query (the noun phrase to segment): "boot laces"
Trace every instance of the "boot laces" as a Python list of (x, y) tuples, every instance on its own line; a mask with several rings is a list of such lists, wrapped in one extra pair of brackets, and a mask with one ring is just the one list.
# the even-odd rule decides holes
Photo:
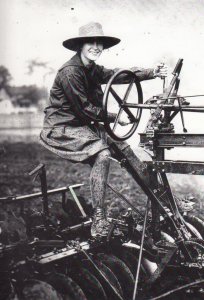
[(95, 211), (94, 218), (96, 221), (99, 221), (103, 219), (106, 219), (105, 212), (105, 210), (103, 208), (97, 207)]

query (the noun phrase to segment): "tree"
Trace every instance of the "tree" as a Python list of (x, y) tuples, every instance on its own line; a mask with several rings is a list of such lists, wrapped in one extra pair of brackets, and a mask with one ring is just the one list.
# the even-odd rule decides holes
[(12, 78), (10, 73), (8, 69), (5, 67), (1, 65), (0, 68), (0, 89), (3, 88), (7, 89), (9, 85), (9, 83)]
[(28, 86), (24, 85), (22, 86), (14, 87), (10, 87), (9, 90), (11, 96), (15, 99), (14, 102), (15, 103), (18, 105), (22, 106), (37, 105), (39, 100), (44, 98), (45, 100), (47, 97), (47, 91), (44, 87), (40, 88), (35, 85), (30, 85)]
[[(45, 87), (38, 87), (35, 85), (12, 86), (11, 87), (10, 82), (12, 78), (11, 75), (9, 71), (5, 66), (1, 65), (0, 68), (0, 89), (4, 88), (10, 96), (11, 97), (14, 104), (22, 106), (38, 105), (39, 100), (48, 98), (47, 97), (47, 91)], [(42, 67), (46, 67), (43, 64)]]

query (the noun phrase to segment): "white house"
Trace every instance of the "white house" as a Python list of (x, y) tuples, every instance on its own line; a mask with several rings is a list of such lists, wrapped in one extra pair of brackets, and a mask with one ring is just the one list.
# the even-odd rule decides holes
[(4, 88), (0, 89), (0, 113), (3, 114), (10, 114), (15, 112), (15, 108), (12, 102), (10, 97)]
[(1, 90), (0, 88), (0, 114), (11, 114), (16, 113), (14, 114), (23, 113), (36, 113), (38, 112), (38, 108), (35, 106), (31, 106), (33, 105), (26, 107), (14, 106), (12, 101), (11, 98), (7, 92), (3, 87)]

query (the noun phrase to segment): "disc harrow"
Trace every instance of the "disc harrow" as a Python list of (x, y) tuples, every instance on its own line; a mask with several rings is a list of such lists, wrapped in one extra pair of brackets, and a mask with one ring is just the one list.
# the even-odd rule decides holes
[[(139, 256), (142, 226), (141, 217), (129, 210), (113, 222), (122, 230), (123, 234), (116, 237), (96, 239), (90, 238), (91, 219), (87, 219), (80, 223), (72, 226), (59, 227), (60, 222), (56, 222), (57, 225), (50, 224), (48, 219), (36, 227), (30, 228), (28, 232), (32, 232), (34, 236), (20, 235), (14, 243), (7, 231), (8, 236), (1, 245), (0, 251), (1, 255), (1, 299), (38, 299), (58, 299), (87, 300), (98, 299), (104, 300), (113, 299), (128, 300), (132, 298)], [(189, 281), (189, 277), (196, 279), (203, 277), (204, 253), (203, 239), (193, 238), (185, 243), (185, 247), (191, 254), (193, 261), (187, 261), (183, 253), (182, 243), (176, 243), (168, 231), (168, 223), (166, 218), (161, 221), (162, 231), (162, 239), (156, 244), (152, 244), (152, 236), (149, 228), (146, 235), (144, 245), (138, 285), (138, 299), (151, 299), (153, 295), (156, 295), (171, 288), (175, 280), (179, 285), (182, 277), (183, 284)], [(202, 221), (196, 217), (190, 216), (184, 216), (189, 223), (200, 232)], [(17, 217), (9, 211), (9, 215), (12, 220), (11, 225), (15, 222)], [(166, 256), (169, 252), (169, 248), (173, 252), (167, 264)], [(156, 276), (155, 270), (160, 270), (162, 276)], [(148, 221), (149, 227), (152, 221), (150, 215)], [(173, 275), (169, 281), (169, 269)], [(51, 234), (52, 240), (46, 237)], [(70, 202), (70, 207), (75, 203)], [(44, 232), (44, 236), (42, 240), (42, 232)], [(70, 225), (70, 220), (66, 221)], [(23, 227), (27, 223), (23, 222)], [(77, 209), (77, 203), (74, 208)], [(13, 239), (13, 231), (11, 233)]]

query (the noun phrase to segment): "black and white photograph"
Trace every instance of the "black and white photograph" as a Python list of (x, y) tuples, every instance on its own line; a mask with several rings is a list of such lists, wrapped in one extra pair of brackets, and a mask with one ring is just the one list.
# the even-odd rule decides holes
[(43, 0), (0, 0), (0, 267), (0, 300), (200, 300), (204, 299), (204, 119), (204, 0)]

